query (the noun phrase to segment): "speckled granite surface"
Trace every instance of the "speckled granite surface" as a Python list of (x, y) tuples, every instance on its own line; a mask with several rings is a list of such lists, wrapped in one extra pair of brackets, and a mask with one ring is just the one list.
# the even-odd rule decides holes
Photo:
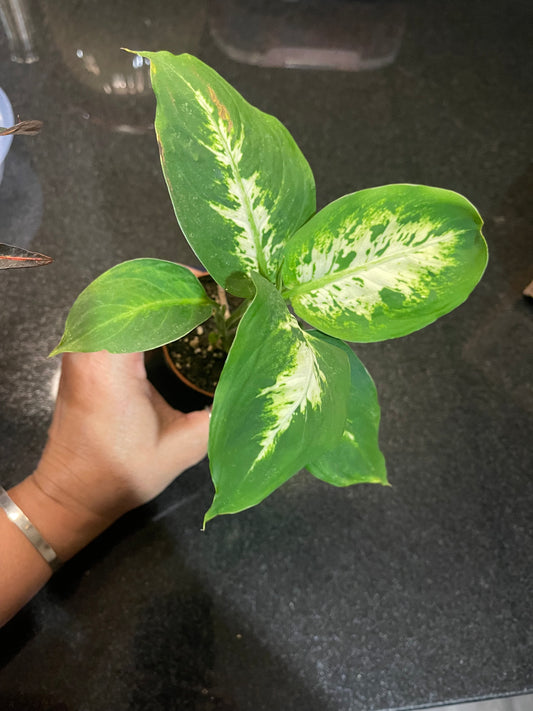
[[(492, 258), (486, 276), (467, 303), (426, 330), (396, 341), (356, 348), (378, 384), (383, 413), (381, 439), (393, 488), (366, 486), (336, 491), (302, 472), (255, 510), (213, 521), (205, 534), (199, 528), (212, 494), (206, 463), (183, 475), (157, 501), (129, 515), (70, 563), (16, 619), (0, 632), (0, 708), (4, 711), (148, 711), (228, 709), (243, 711), (350, 711), (406, 708), (533, 690), (532, 383), (533, 307), (520, 294), (533, 275), (531, 130), (532, 8), (530, 2), (434, 0), (396, 4), (393, 39), (402, 38), (393, 63), (364, 72), (256, 67), (229, 58), (219, 15), (201, 1), (180, 3), (100, 2), (41, 2), (29, 3), (39, 63), (12, 64), (6, 37), (0, 34), (0, 82), (21, 118), (41, 118), (46, 124), (40, 137), (14, 140), (0, 192), (0, 240), (34, 248), (56, 258), (45, 270), (2, 272), (0, 280), (0, 456), (3, 485), (13, 484), (33, 469), (45, 439), (58, 363), (45, 357), (59, 337), (66, 312), (79, 290), (101, 271), (124, 259), (142, 256), (194, 261), (176, 225), (160, 171), (154, 135), (149, 129), (154, 103), (146, 86), (137, 97), (119, 96), (125, 64), (113, 47), (131, 46), (193, 51), (227, 77), (251, 102), (278, 116), (294, 134), (316, 173), (319, 206), (351, 190), (392, 182), (419, 182), (459, 190), (481, 210)], [(296, 31), (304, 3), (290, 3), (290, 26)], [(256, 6), (276, 18), (277, 4), (263, 2)], [(237, 35), (243, 23), (225, 18)]]

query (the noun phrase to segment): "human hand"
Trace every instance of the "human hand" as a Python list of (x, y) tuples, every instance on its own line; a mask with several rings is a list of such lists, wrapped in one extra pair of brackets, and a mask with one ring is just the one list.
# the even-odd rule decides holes
[(64, 558), (71, 555), (125, 512), (155, 497), (179, 474), (206, 456), (209, 414), (206, 410), (184, 414), (171, 408), (147, 380), (142, 354), (114, 355), (104, 351), (96, 353), (68, 353), (63, 356), (62, 371), (55, 411), (46, 446), (36, 471), (18, 487), (20, 500), (30, 499), (30, 507), (38, 497), (40, 519), (49, 505), (54, 505), (54, 521), (64, 520), (62, 528), (75, 525), (77, 529), (69, 545), (61, 551)]
[(155, 497), (180, 473), (206, 456), (209, 414), (206, 410), (184, 414), (170, 407), (147, 379), (142, 353), (115, 355), (103, 351), (96, 353), (68, 353), (63, 356), (62, 371), (56, 406), (47, 444), (39, 466), (34, 475), (39, 486), (66, 503), (84, 506), (97, 515), (114, 518), (128, 510)]
[[(209, 413), (205, 411), (184, 414), (172, 409), (147, 380), (142, 354), (115, 355), (98, 353), (63, 355), (62, 371), (56, 407), (46, 446), (36, 471), (10, 490), (9, 494), (63, 561), (69, 559), (126, 511), (155, 497), (180, 473), (203, 458), (207, 449)], [(51, 576), (51, 568), (12, 522), (2, 515), (0, 519), (0, 568), (2, 572), (0, 591), (0, 626), (12, 617), (39, 589)]]

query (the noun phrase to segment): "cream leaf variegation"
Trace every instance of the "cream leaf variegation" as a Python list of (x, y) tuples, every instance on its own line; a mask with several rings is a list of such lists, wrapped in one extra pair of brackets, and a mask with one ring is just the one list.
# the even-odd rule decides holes
[(315, 211), (314, 181), (310, 168), (290, 134), (278, 120), (252, 106), (214, 70), (190, 55), (172, 55), (167, 52), (141, 53), (151, 61), (152, 84), (157, 98), (157, 106), (155, 126), (160, 148), (162, 166), (177, 217), (184, 234), (201, 261), (219, 284), (240, 295), (237, 276), (258, 272), (274, 283), (280, 267), (284, 243)]
[(289, 315), (291, 325), (289, 329), (294, 337), (294, 344), (287, 357), (287, 363), (283, 371), (279, 373), (274, 383), (260, 390), (257, 397), (264, 401), (263, 410), (263, 428), (258, 438), (261, 447), (255, 462), (260, 461), (272, 453), (278, 439), (289, 427), (295, 415), (300, 414), (305, 415), (307, 409), (320, 410), (322, 394), (327, 379), (321, 368), (315, 351), (293, 317)]
[(208, 87), (209, 99), (199, 90), (195, 90), (189, 83), (185, 82), (193, 93), (200, 107), (204, 110), (210, 139), (198, 141), (202, 146), (211, 152), (224, 174), (224, 183), (227, 189), (226, 201), (208, 201), (209, 206), (224, 218), (235, 229), (235, 245), (241, 261), (248, 271), (258, 270), (260, 264), (268, 273), (270, 264), (276, 264), (276, 254), (282, 246), (271, 243), (272, 229), (269, 210), (265, 204), (267, 192), (258, 185), (259, 175), (257, 170), (247, 177), (243, 172), (242, 167), (244, 135), (244, 127), (240, 125), (238, 134), (225, 106), (221, 104), (212, 87)]
[(426, 325), (463, 302), (481, 276), (486, 264), (486, 246), (480, 231), (481, 220), (475, 208), (463, 197), (450, 191), (413, 185), (394, 185), (362, 191), (346, 196), (329, 205), (302, 227), (286, 246), (283, 276), (287, 287), (286, 296), (290, 299), (297, 314), (319, 329), (334, 336), (354, 341), (372, 341), (405, 335)]
[[(317, 459), (328, 449), (341, 440), (347, 409), (347, 395), (350, 385), (349, 362), (345, 353), (324, 340), (303, 331), (274, 286), (258, 275), (253, 275), (257, 293), (240, 325), (215, 395), (209, 438), (209, 454), (216, 495), (206, 520), (223, 513), (232, 513), (257, 504), (305, 465), (309, 458)], [(238, 378), (239, 388), (234, 387)]]

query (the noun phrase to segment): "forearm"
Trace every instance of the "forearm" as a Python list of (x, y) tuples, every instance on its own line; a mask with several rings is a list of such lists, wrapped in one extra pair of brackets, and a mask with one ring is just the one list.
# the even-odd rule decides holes
[[(104, 530), (110, 522), (82, 510), (68, 509), (51, 495), (40, 487), (35, 476), (32, 475), (16, 486), (9, 490), (8, 494), (52, 547), (62, 561), (66, 561)], [(50, 566), (16, 525), (10, 521), (4, 511), (0, 511), (0, 627), (4, 624), (27, 602), (32, 598), (49, 579), (52, 573)]]

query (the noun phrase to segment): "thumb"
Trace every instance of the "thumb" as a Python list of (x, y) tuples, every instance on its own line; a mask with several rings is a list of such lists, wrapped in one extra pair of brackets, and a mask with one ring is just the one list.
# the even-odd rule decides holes
[(208, 410), (185, 413), (174, 411), (174, 417), (166, 425), (161, 441), (163, 455), (179, 469), (179, 473), (191, 467), (203, 459), (207, 453), (210, 414)]

